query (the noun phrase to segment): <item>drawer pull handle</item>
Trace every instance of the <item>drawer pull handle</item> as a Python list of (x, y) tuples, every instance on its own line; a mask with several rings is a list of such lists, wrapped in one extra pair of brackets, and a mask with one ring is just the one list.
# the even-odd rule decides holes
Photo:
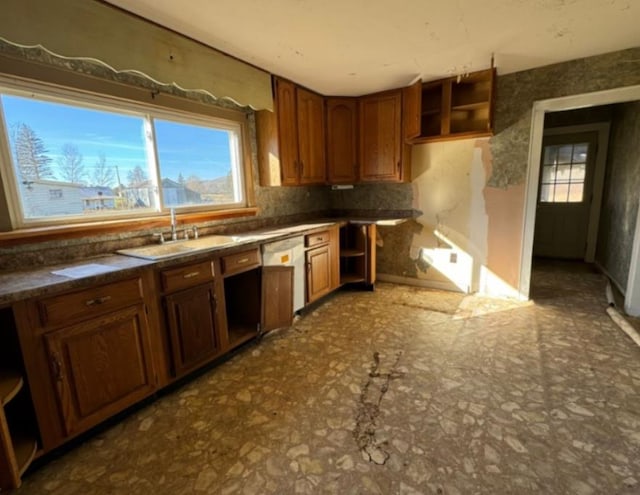
[(241, 264), (249, 262), (250, 259), (248, 258), (244, 258), (240, 259), (235, 263), (240, 264)]
[(319, 241), (323, 241), (324, 239), (323, 237), (319, 236), (315, 238), (317, 239), (315, 240)]
[(102, 296), (104, 297), (100, 297), (93, 299), (88, 300), (84, 303), (88, 306), (100, 305), (107, 302), (111, 300), (113, 298), (110, 296)]
[(197, 276), (201, 273), (198, 271), (193, 271), (195, 272), (190, 272), (183, 275), (183, 278), (186, 279), (192, 278)]
[(51, 357), (51, 364), (54, 377), (56, 381), (62, 381), (63, 377), (62, 366), (57, 354), (52, 352)]

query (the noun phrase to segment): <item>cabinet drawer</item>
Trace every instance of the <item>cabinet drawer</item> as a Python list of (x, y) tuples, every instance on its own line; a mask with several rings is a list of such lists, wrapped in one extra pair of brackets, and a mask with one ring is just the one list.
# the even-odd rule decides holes
[(260, 266), (261, 262), (259, 248), (253, 249), (222, 257), (222, 271), (223, 275), (228, 275), (248, 270)]
[(211, 281), (214, 275), (211, 260), (199, 263), (162, 271), (161, 274), (162, 286), (164, 291), (173, 291), (184, 288), (198, 285), (202, 283)]
[(88, 318), (137, 303), (142, 300), (142, 291), (140, 279), (136, 278), (103, 285), (40, 300), (38, 304), (42, 324), (46, 326), (59, 324), (82, 318)]
[(311, 247), (316, 246), (328, 243), (330, 238), (329, 230), (324, 230), (326, 231), (321, 231), (316, 233), (305, 235), (305, 247)]

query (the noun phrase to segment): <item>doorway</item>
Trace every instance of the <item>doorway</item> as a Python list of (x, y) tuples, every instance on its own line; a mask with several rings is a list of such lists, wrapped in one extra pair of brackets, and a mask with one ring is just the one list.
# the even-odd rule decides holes
[[(597, 92), (539, 101), (534, 103), (532, 111), (532, 123), (525, 197), (525, 206), (520, 269), (519, 294), (522, 299), (529, 299), (535, 226), (538, 200), (538, 193), (540, 174), (540, 166), (542, 159), (542, 145), (544, 134), (544, 124), (545, 114), (550, 112), (574, 109), (640, 100), (640, 85)], [(633, 251), (625, 301), (625, 308), (629, 314), (635, 315), (640, 314), (640, 258), (640, 225), (637, 225), (633, 246)], [(599, 141), (598, 146), (607, 144)], [(589, 231), (588, 236), (593, 234)]]

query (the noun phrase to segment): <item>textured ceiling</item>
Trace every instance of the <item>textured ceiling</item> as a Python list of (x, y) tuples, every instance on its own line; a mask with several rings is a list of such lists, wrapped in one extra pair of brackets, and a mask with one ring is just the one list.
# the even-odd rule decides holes
[(286, 77), (326, 95), (358, 95), (408, 84), (418, 76), (426, 80), (487, 68), (493, 53), (499, 74), (503, 74), (640, 45), (640, 0), (267, 0), (107, 0), (113, 4), (276, 74)]

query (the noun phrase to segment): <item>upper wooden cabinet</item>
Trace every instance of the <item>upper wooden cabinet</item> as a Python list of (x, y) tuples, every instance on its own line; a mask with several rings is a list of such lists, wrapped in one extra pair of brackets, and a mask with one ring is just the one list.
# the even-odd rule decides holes
[(260, 173), (260, 182), (262, 186), (324, 184), (326, 180), (324, 99), (324, 97), (302, 88), (287, 80), (274, 77), (275, 97), (275, 112), (261, 111), (257, 113), (257, 121)]
[(410, 161), (409, 150), (404, 147), (402, 116), (402, 90), (394, 90), (363, 97), (360, 100), (360, 182), (376, 182), (385, 181), (398, 182), (407, 179), (406, 169)]
[(324, 97), (301, 88), (297, 88), (297, 113), (299, 174), (298, 179), (300, 184), (322, 184), (326, 182), (325, 137)]
[(421, 83), (408, 88), (395, 90), (359, 97), (324, 97), (304, 89), (287, 80), (274, 78), (275, 112), (261, 111), (256, 114), (260, 184), (264, 186), (326, 184), (352, 184), (360, 182), (398, 182), (410, 180), (410, 151), (409, 140), (420, 135), (421, 111), (420, 107)]
[(327, 141), (327, 173), (329, 184), (352, 184), (357, 181), (358, 173), (358, 98), (351, 98), (329, 97), (326, 101)]
[(405, 89), (405, 136), (412, 143), (417, 143), (440, 140), (469, 138), (492, 135), (493, 126), (493, 110), (495, 69), (489, 69), (458, 77), (453, 77), (411, 86)]

